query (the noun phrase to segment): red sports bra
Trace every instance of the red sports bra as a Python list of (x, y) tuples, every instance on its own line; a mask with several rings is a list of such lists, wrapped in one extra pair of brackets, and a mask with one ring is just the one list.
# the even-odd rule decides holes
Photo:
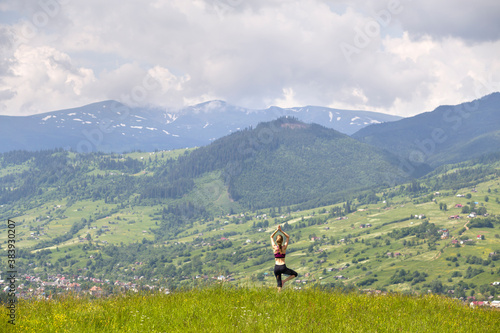
[(277, 252), (275, 252), (274, 255), (275, 258), (285, 258), (286, 254), (282, 253), (284, 254)]

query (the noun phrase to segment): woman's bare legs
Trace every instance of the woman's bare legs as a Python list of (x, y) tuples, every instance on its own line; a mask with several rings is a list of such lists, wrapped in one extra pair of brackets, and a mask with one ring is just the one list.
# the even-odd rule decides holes
[[(282, 287), (284, 287), (285, 282), (286, 282), (292, 279), (296, 278), (296, 275), (292, 275), (288, 276), (285, 280), (282, 281)], [(278, 291), (281, 291), (281, 288), (278, 288)]]

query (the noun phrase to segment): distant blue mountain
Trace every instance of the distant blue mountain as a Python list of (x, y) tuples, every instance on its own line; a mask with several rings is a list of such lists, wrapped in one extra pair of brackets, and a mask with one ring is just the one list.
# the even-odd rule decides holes
[(389, 151), (406, 161), (406, 167), (410, 169), (424, 163), (433, 167), (444, 164), (462, 162), (486, 154), (500, 151), (500, 93), (496, 92), (473, 101), (456, 105), (448, 105), (440, 106), (433, 111), (420, 114), (394, 122), (374, 125), (366, 127), (355, 133), (353, 137), (361, 141)]
[(211, 101), (177, 110), (153, 108), (131, 108), (115, 101), (105, 101), (71, 109), (63, 110), (28, 116), (0, 116), (0, 152), (15, 150), (36, 150), (58, 148), (71, 149), (78, 152), (100, 151), (105, 152), (123, 152), (135, 150), (149, 151), (174, 149), (207, 145), (214, 140), (241, 129), (255, 126), (259, 123), (276, 119), (282, 116), (292, 116), (307, 123), (316, 123), (349, 135), (368, 125), (399, 120), (401, 117), (366, 111), (353, 111), (314, 106), (287, 108), (271, 107), (267, 109), (255, 110), (230, 105), (222, 101)]

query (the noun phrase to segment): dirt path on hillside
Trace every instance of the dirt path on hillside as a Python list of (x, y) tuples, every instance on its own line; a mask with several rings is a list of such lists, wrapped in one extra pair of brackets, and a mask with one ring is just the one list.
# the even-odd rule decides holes
[(442, 254), (440, 250), (439, 250), (436, 255), (431, 259), (434, 260), (438, 259), (441, 255)]
[[(292, 224), (297, 222), (302, 221), (302, 215), (301, 217), (297, 217), (291, 220), (287, 221), (288, 224)], [(277, 228), (273, 227), (268, 227), (266, 230), (266, 232), (274, 231)], [(315, 217), (315, 216), (304, 216), (304, 220), (306, 220), (310, 218)], [(317, 214), (316, 216), (326, 215), (324, 214)], [(285, 223), (279, 223), (282, 225)], [(277, 223), (276, 226), (278, 225)]]
[(469, 230), (469, 227), (468, 229), (467, 224), (471, 221), (469, 220), (465, 223), (464, 228), (467, 230)]

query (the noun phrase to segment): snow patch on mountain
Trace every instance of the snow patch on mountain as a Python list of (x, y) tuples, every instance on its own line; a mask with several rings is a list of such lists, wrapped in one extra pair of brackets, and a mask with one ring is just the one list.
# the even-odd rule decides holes
[(167, 124), (169, 124), (173, 122), (177, 119), (178, 119), (178, 115), (177, 114), (173, 114), (167, 113), (165, 114), (165, 118), (169, 117), (168, 118), (166, 121)]
[[(249, 127), (253, 128), (262, 122), (270, 121), (279, 117), (294, 117), (306, 123), (316, 123), (339, 131), (349, 135), (365, 126), (392, 120), (389, 116), (364, 111), (342, 110), (318, 106), (308, 106), (289, 108), (283, 108), (272, 106), (265, 109), (251, 109), (230, 105), (222, 101), (213, 101), (178, 109), (170, 108), (164, 109), (132, 108), (113, 102), (118, 106), (114, 107), (108, 102), (97, 103), (69, 110), (53, 111), (49, 114), (21, 117), (17, 120), (20, 129), (32, 127), (31, 121), (41, 128), (42, 133), (48, 133), (35, 146), (43, 149), (54, 146), (52, 138), (56, 135), (60, 137), (56, 142), (63, 142), (77, 150), (80, 140), (88, 140), (84, 133), (98, 131), (106, 135), (106, 149), (114, 151), (131, 148), (128, 140), (146, 136), (140, 143), (142, 150), (152, 150), (160, 146), (171, 149), (204, 145), (226, 135)], [(19, 145), (12, 144), (8, 149), (18, 149)], [(126, 141), (120, 136), (130, 136)], [(107, 103), (107, 110), (102, 103)], [(347, 120), (352, 119), (351, 125)]]

